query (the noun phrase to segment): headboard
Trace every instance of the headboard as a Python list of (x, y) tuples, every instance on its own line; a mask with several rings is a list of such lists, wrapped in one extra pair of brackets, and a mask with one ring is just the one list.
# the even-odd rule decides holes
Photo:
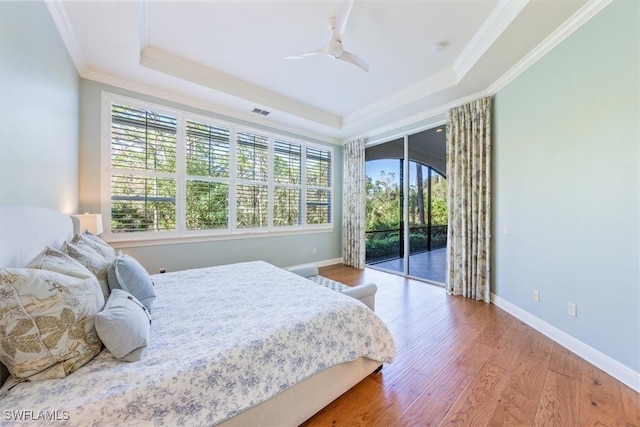
[[(0, 207), (0, 267), (23, 267), (44, 249), (47, 245), (58, 250), (63, 242), (73, 237), (73, 225), (71, 217), (56, 210), (36, 207), (13, 206), (9, 207)], [(0, 386), (4, 383), (9, 374), (5, 366), (0, 363)]]

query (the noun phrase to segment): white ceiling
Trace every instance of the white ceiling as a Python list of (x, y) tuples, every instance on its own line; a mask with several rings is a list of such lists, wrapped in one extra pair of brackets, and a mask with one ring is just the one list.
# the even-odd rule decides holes
[[(370, 69), (368, 73), (346, 62), (319, 55), (299, 60), (289, 60), (285, 57), (325, 46), (332, 36), (327, 19), (337, 14), (343, 1), (316, 0), (282, 1), (269, 0), (151, 1), (137, 2), (95, 1), (85, 2), (67, 1), (46, 3), (81, 76), (87, 78), (271, 126), (336, 141), (389, 128), (425, 114), (444, 111), (443, 107), (485, 93), (531, 55), (532, 50), (561, 31), (567, 34), (566, 24), (585, 12), (587, 0), (550, 1), (546, 0), (399, 0), (391, 1), (355, 0), (343, 39), (344, 48), (367, 60)], [(252, 113), (254, 106), (272, 112), (267, 118)], [(442, 44), (445, 48), (438, 54), (431, 52), (434, 44)]]

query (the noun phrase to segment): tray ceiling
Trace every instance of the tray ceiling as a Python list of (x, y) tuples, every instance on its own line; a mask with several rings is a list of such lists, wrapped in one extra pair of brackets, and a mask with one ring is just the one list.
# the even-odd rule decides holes
[[(343, 46), (368, 61), (369, 72), (322, 54), (293, 61), (284, 57), (323, 47), (332, 36), (328, 21), (341, 7), (342, 1), (215, 1), (73, 2), (48, 2), (49, 9), (81, 76), (87, 78), (271, 126), (338, 141), (418, 117), (426, 112), (434, 113), (453, 103), (485, 93), (543, 42), (556, 34), (590, 2), (577, 0), (556, 2), (540, 0), (521, 1), (501, 0), (429, 1), (355, 1), (344, 32)], [(267, 117), (250, 113), (255, 108), (270, 111)], [(443, 48), (434, 53), (436, 44)]]

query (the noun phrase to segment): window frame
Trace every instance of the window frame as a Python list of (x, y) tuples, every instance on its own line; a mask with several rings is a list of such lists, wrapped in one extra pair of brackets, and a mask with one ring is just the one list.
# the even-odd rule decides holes
[[(125, 247), (127, 242), (143, 243), (147, 241), (150, 245), (161, 243), (178, 243), (207, 240), (223, 240), (240, 238), (271, 237), (278, 235), (303, 234), (333, 231), (335, 219), (335, 155), (333, 147), (270, 131), (219, 119), (192, 112), (103, 91), (101, 106), (101, 170), (100, 174), (101, 186), (100, 211), (107, 225), (103, 236), (107, 241), (121, 243)], [(176, 183), (176, 229), (168, 231), (112, 232), (111, 227), (111, 179), (115, 169), (111, 166), (111, 143), (112, 107), (114, 103), (174, 116), (177, 120), (176, 147), (176, 170), (174, 179)], [(188, 229), (186, 222), (186, 182), (198, 176), (187, 175), (186, 152), (186, 126), (187, 120), (229, 130), (229, 178), (207, 177), (206, 182), (227, 183), (229, 195), (227, 228), (214, 229)], [(238, 132), (267, 137), (267, 180), (268, 200), (267, 204), (268, 218), (266, 227), (239, 227), (237, 219), (237, 186), (250, 184), (265, 185), (264, 181), (256, 181), (237, 178), (237, 158)], [(305, 167), (307, 148), (328, 152), (331, 159), (330, 163), (329, 212), (329, 222), (321, 224), (307, 224), (307, 192), (317, 187), (308, 187)], [(299, 186), (276, 182), (274, 169), (275, 165), (275, 140), (299, 146), (301, 151), (300, 182)], [(300, 224), (290, 225), (274, 225), (275, 191), (277, 187), (300, 188)]]
[[(273, 184), (272, 204), (270, 202), (270, 214), (272, 215), (271, 224), (275, 229), (282, 230), (295, 226), (289, 225), (275, 225), (275, 212), (276, 205), (275, 201), (277, 189), (292, 190), (298, 190), (299, 205), (298, 209), (299, 209), (298, 217), (300, 222), (305, 222), (303, 205), (304, 201), (303, 194), (305, 187), (302, 182), (305, 176), (305, 163), (304, 159), (305, 146), (297, 141), (291, 141), (284, 138), (275, 137), (270, 148), (273, 152), (272, 158), (271, 171), (274, 175), (271, 180)], [(299, 150), (299, 169), (298, 182), (297, 184), (289, 182), (280, 182), (276, 181), (275, 173), (276, 145), (278, 143), (298, 146)], [(286, 153), (290, 154), (291, 150)]]

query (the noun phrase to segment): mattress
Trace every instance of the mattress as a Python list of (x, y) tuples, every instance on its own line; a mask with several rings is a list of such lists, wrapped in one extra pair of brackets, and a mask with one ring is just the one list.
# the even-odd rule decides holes
[(22, 383), (1, 392), (2, 407), (24, 412), (31, 418), (54, 416), (64, 419), (67, 425), (210, 425), (221, 422), (278, 394), (295, 384), (327, 368), (364, 357), (384, 363), (391, 363), (396, 355), (393, 339), (383, 322), (365, 304), (264, 262), (258, 261), (154, 275), (158, 298), (152, 312), (151, 341), (143, 360), (132, 363), (118, 361), (105, 349), (93, 360), (66, 378), (32, 383)]

